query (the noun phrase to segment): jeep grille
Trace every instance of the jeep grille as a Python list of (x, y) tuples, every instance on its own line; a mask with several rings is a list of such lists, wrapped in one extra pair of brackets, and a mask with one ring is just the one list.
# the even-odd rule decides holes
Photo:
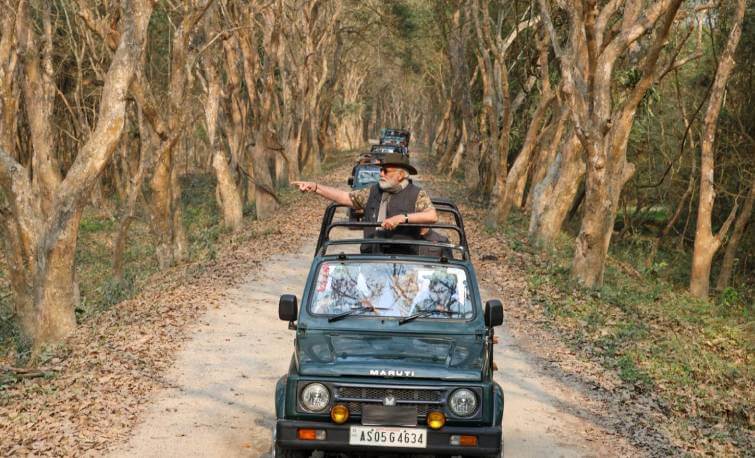
[(376, 387), (341, 386), (336, 386), (335, 397), (337, 401), (345, 402), (349, 409), (351, 415), (361, 415), (363, 403), (378, 403), (382, 404), (384, 399), (389, 395), (394, 397), (397, 405), (412, 406), (416, 406), (417, 410), (418, 416), (422, 417), (426, 416), (429, 408), (443, 404), (446, 394), (446, 390), (430, 389), (398, 388)]

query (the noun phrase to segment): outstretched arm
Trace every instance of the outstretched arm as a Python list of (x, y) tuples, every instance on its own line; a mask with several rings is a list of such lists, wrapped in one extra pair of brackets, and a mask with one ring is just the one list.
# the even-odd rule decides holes
[(348, 192), (332, 187), (314, 182), (292, 181), (291, 184), (297, 186), (301, 192), (313, 192), (319, 195), (338, 204), (353, 207), (353, 204)]

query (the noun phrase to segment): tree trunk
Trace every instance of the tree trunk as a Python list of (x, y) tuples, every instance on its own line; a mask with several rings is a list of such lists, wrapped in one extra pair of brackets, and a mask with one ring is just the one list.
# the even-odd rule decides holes
[[(241, 228), (243, 214), (241, 197), (238, 190), (234, 174), (222, 147), (217, 140), (217, 127), (221, 95), (220, 79), (217, 69), (217, 63), (209, 56), (205, 61), (205, 71), (207, 75), (207, 98), (205, 106), (205, 116), (206, 120), (209, 146), (212, 156), (212, 164), (217, 181), (216, 196), (222, 217), (223, 226), (235, 232)], [(243, 138), (239, 133), (241, 129), (241, 117), (240, 108), (234, 106), (241, 101), (229, 95), (232, 126), (228, 129), (229, 147), (237, 150), (235, 163), (238, 164), (238, 151)], [(226, 57), (237, 55), (227, 41), (224, 45)], [(227, 59), (229, 73), (234, 73), (229, 69), (235, 69), (235, 61)], [(238, 76), (230, 80), (238, 83)], [(235, 156), (231, 152), (231, 157)]]
[(298, 180), (300, 176), (299, 157), (299, 152), (301, 141), (301, 124), (296, 124), (291, 126), (291, 130), (289, 133), (284, 150), (284, 155), (286, 162), (286, 167), (288, 171), (288, 182)]
[(216, 196), (222, 213), (223, 225), (235, 232), (241, 228), (243, 217), (243, 207), (240, 195), (234, 178), (224, 151), (218, 148), (213, 154), (213, 167), (217, 180)]
[(440, 144), (441, 148), (437, 154), (436, 171), (439, 173), (447, 173), (447, 172), (451, 165), (452, 160), (459, 147), (459, 143), (462, 142), (462, 128), (460, 118), (456, 113), (452, 112), (452, 116), (448, 124), (447, 132), (444, 142)]
[[(587, 164), (586, 190), (584, 204), (584, 209), (580, 231), (575, 242), (575, 249), (572, 267), (572, 276), (582, 285), (589, 288), (601, 285), (603, 281), (604, 266), (613, 230), (620, 195), (624, 185), (634, 173), (634, 166), (624, 159), (609, 161), (598, 152), (596, 159), (595, 151), (604, 151), (609, 148), (598, 145), (591, 145), (594, 149)], [(606, 167), (606, 163), (614, 165), (613, 169)]]
[(113, 278), (118, 284), (123, 284), (125, 278), (124, 259), (124, 254), (126, 249), (127, 237), (129, 231), (130, 225), (133, 220), (133, 215), (127, 214), (119, 218), (115, 240), (113, 244)]
[(736, 205), (717, 234), (713, 235), (711, 218), (715, 199), (714, 179), (715, 165), (714, 151), (718, 117), (722, 106), (727, 82), (735, 64), (734, 56), (741, 34), (746, 0), (738, 0), (734, 19), (727, 43), (719, 61), (714, 82), (710, 94), (704, 122), (704, 132), (701, 144), (701, 176), (697, 223), (690, 279), (690, 293), (699, 298), (708, 298), (711, 266), (713, 258), (727, 233), (736, 213)]
[(582, 156), (580, 143), (576, 135), (571, 134), (551, 164), (545, 177), (541, 182), (535, 185), (531, 192), (533, 197), (529, 228), (529, 237), (536, 245), (547, 246), (559, 235), (560, 231), (573, 202), (585, 171), (585, 166)]
[(33, 285), (34, 308), (33, 313), (34, 327), (25, 330), (26, 335), (31, 335), (37, 349), (44, 343), (61, 341), (75, 330), (76, 322), (74, 310), (78, 304), (75, 293), (77, 288), (74, 271), (74, 264), (77, 238), (81, 211), (80, 207), (62, 227), (57, 238), (48, 248), (37, 255), (37, 267)]
[[(137, 200), (140, 194), (148, 165), (149, 149), (152, 144), (149, 130), (139, 109), (137, 113), (140, 136), (140, 148), (135, 150), (139, 152), (139, 164), (135, 173), (130, 177), (130, 167), (124, 167), (127, 176), (123, 180), (123, 196), (118, 216), (117, 232), (113, 246), (113, 277), (119, 284), (124, 282), (124, 256), (130, 225), (134, 218)], [(132, 159), (128, 157), (132, 149), (124, 146), (121, 150), (123, 155), (123, 162), (126, 166)], [(126, 138), (121, 138), (121, 146), (126, 145)]]
[[(75, 327), (75, 306), (78, 300), (74, 266), (77, 236), (81, 214), (88, 201), (90, 191), (113, 155), (123, 130), (125, 115), (126, 96), (146, 40), (146, 31), (152, 9), (151, 1), (134, 0), (122, 2), (121, 27), (118, 45), (104, 80), (96, 125), (85, 142), (78, 151), (64, 179), (54, 184), (47, 175), (56, 171), (44, 170), (53, 158), (32, 158), (33, 169), (29, 170), (0, 147), (0, 184), (3, 194), (12, 204), (9, 212), (0, 211), (5, 247), (13, 247), (10, 251), (14, 263), (19, 262), (10, 272), (22, 332), (33, 341), (33, 351), (36, 355), (45, 345), (58, 342), (72, 333)], [(17, 30), (27, 39), (31, 32), (22, 25)], [(33, 155), (50, 153), (49, 148), (44, 146)], [(44, 191), (40, 190), (39, 183), (56, 185)], [(27, 93), (26, 102), (34, 105), (32, 93)], [(32, 80), (37, 69), (28, 68)]]
[(448, 134), (452, 105), (450, 97), (446, 103), (446, 107), (442, 116), (435, 130), (433, 139), (429, 144), (431, 154), (437, 156), (440, 150), (444, 148), (444, 146), (448, 139)]
[(447, 176), (450, 177), (457, 171), (465, 155), (467, 145), (471, 143), (468, 139), (468, 133), (467, 129), (466, 122), (463, 121), (461, 125), (461, 138), (460, 138), (450, 162), (448, 169)]
[(532, 158), (532, 153), (535, 149), (537, 136), (548, 106), (554, 98), (543, 94), (526, 133), (524, 143), (512, 166), (506, 179), (505, 189), (501, 198), (497, 204), (496, 214), (498, 222), (505, 222), (510, 211), (512, 205), (521, 206), (527, 177), (527, 173), (530, 167)]
[(256, 205), (256, 199), (257, 191), (254, 176), (254, 162), (255, 162), (253, 154), (247, 154), (246, 157), (247, 157), (244, 172), (246, 176), (246, 204), (249, 206)]
[(735, 262), (735, 258), (739, 243), (744, 232), (749, 224), (753, 209), (753, 204), (755, 200), (755, 181), (751, 185), (750, 192), (746, 199), (745, 203), (734, 225), (733, 233), (727, 244), (720, 271), (717, 279), (716, 290), (722, 291), (729, 286), (731, 279)]
[(283, 154), (282, 150), (276, 152), (274, 158), (274, 162), (275, 182), (278, 188), (288, 187), (289, 183), (288, 176), (288, 172), (286, 168), (287, 163)]
[(186, 237), (182, 222), (182, 213), (180, 203), (180, 190), (177, 171), (174, 165), (174, 156), (175, 150), (173, 146), (159, 161), (150, 183), (152, 194), (150, 203), (152, 230), (155, 238), (156, 248), (156, 254), (160, 268), (171, 267), (185, 259), (186, 253)]
[(51, 233), (35, 228), (40, 232), (23, 234), (14, 223), (1, 219), (7, 258), (10, 268), (10, 283), (14, 301), (14, 307), (23, 335), (33, 343), (35, 355), (45, 345), (63, 340), (74, 331), (76, 323), (74, 311), (78, 303), (78, 287), (75, 277), (74, 268), (76, 241), (81, 213), (81, 208), (73, 213), (69, 219), (56, 227), (54, 234), (58, 240), (45, 242), (43, 237)]
[[(169, 267), (185, 260), (187, 253), (187, 242), (182, 220), (181, 197), (181, 188), (179, 179), (177, 142), (173, 142), (157, 160), (157, 165), (150, 183), (151, 190), (150, 216), (156, 247), (156, 255), (161, 268)], [(160, 117), (158, 106), (141, 106), (148, 118), (153, 118), (152, 125), (164, 144), (168, 137), (180, 134), (185, 130), (188, 110), (185, 105), (193, 82), (193, 74), (187, 67), (187, 63), (199, 49), (189, 46), (190, 42), (202, 31), (196, 25), (207, 10), (207, 5), (193, 5), (186, 3), (179, 3), (182, 16), (180, 24), (174, 31), (171, 42), (170, 72), (169, 89), (167, 100), (167, 122)], [(156, 105), (155, 101), (151, 99), (149, 105)], [(150, 116), (149, 111), (155, 112)]]
[[(20, 91), (18, 79), (11, 76), (16, 74), (18, 66), (18, 54), (14, 48), (16, 37), (14, 33), (7, 32), (0, 34), (0, 148), (4, 149), (11, 157), (16, 157), (15, 140), (17, 129)], [(0, 26), (3, 31), (13, 31), (16, 27), (16, 14), (4, 14), (0, 22)]]
[[(530, 186), (534, 187), (544, 179), (559, 149), (559, 146), (563, 144), (563, 135), (570, 113), (570, 109), (563, 105), (559, 108), (554, 110), (554, 115), (550, 123), (542, 132), (542, 134), (536, 142), (536, 159), (534, 162), (534, 168), (531, 172), (530, 182)], [(533, 196), (531, 193), (527, 196), (526, 203), (526, 208), (531, 208), (533, 204)], [(560, 113), (557, 117), (555, 113)]]
[(279, 206), (276, 196), (271, 174), (271, 157), (266, 150), (263, 142), (258, 142), (253, 149), (254, 176), (256, 187), (256, 197), (255, 202), (257, 215), (257, 219), (262, 220), (268, 219), (274, 216)]
[[(651, 86), (661, 76), (657, 71), (657, 63), (682, 0), (661, 0), (649, 3), (641, 12), (632, 13), (639, 3), (632, 3), (621, 24), (608, 25), (620, 3), (610, 2), (598, 8), (597, 4), (570, 3), (568, 50), (563, 50), (550, 17), (550, 4), (545, 0), (539, 0), (542, 19), (561, 66), (563, 91), (587, 159), (586, 176), (586, 191), (581, 229), (577, 238), (571, 274), (577, 282), (587, 287), (599, 286), (602, 282), (604, 266), (612, 233), (619, 197), (624, 185), (634, 172), (634, 166), (626, 161), (626, 149), (636, 109)], [(614, 107), (614, 66), (642, 36), (649, 33), (652, 37), (642, 61), (642, 76), (618, 105)], [(616, 27), (616, 33), (609, 27)]]

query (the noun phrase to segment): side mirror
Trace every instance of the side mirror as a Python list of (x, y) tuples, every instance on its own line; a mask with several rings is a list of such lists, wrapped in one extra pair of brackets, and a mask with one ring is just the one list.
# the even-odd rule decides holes
[(279, 318), (284, 321), (292, 322), (297, 319), (298, 305), (297, 297), (292, 294), (285, 294), (280, 296), (279, 303)]
[(351, 186), (353, 185), (354, 181), (354, 177), (352, 176), (351, 175), (348, 179), (348, 185)]
[(486, 326), (491, 327), (491, 328), (502, 324), (504, 314), (502, 304), (500, 300), (496, 299), (491, 299), (486, 302), (485, 307), (484, 315), (485, 321)]

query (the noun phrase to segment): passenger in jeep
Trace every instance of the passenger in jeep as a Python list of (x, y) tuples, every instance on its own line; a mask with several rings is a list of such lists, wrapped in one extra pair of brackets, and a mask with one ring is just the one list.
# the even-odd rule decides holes
[[(438, 246), (420, 246), (418, 250), (418, 255), (437, 257), (443, 256), (449, 258), (453, 258), (453, 253), (450, 248)], [(436, 231), (429, 228), (422, 228), (420, 232), (421, 238), (430, 242), (448, 244), (450, 239), (446, 236)]]
[[(341, 205), (364, 210), (364, 222), (380, 222), (382, 230), (375, 228), (364, 228), (365, 238), (421, 239), (419, 228), (399, 228), (401, 224), (409, 223), (416, 224), (435, 224), (438, 219), (436, 211), (427, 193), (412, 183), (408, 176), (418, 173), (406, 157), (399, 153), (385, 154), (381, 161), (380, 181), (371, 187), (349, 192), (313, 182), (292, 181), (302, 192), (313, 192)], [(406, 248), (398, 246), (390, 248), (403, 252)], [(381, 252), (387, 252), (385, 247)]]
[(412, 308), (412, 314), (417, 313), (423, 313), (428, 316), (435, 317), (452, 316), (457, 317), (470, 318), (472, 313), (471, 310), (466, 310), (460, 302), (457, 295), (459, 288), (457, 277), (452, 274), (444, 272), (434, 272), (430, 278), (428, 288), (417, 296)]

